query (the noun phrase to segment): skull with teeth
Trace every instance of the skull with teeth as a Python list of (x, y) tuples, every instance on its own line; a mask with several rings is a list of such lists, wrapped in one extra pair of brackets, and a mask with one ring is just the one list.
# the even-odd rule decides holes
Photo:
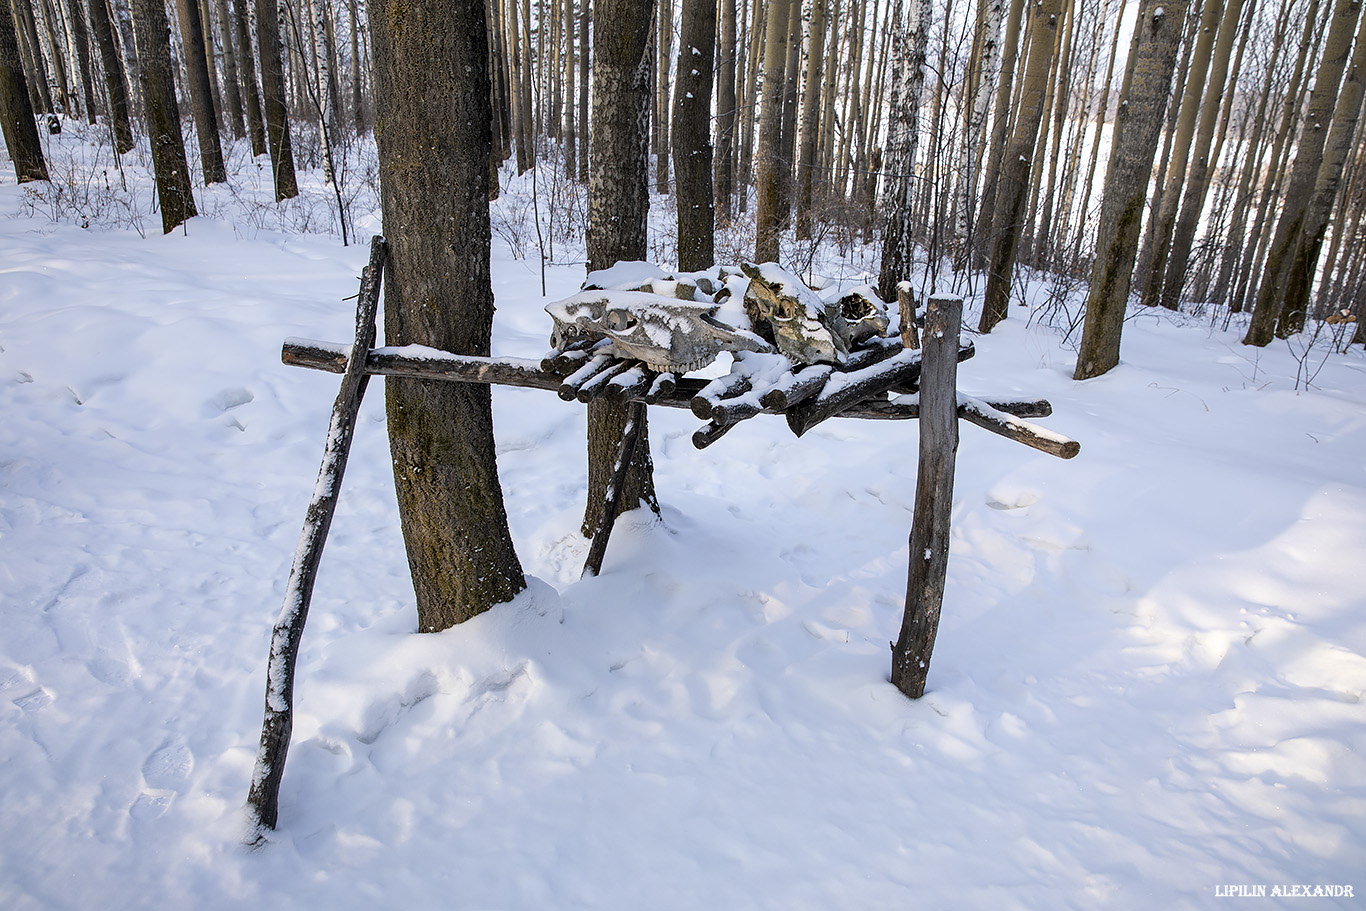
[(545, 307), (555, 322), (551, 343), (558, 349), (580, 339), (609, 339), (614, 356), (641, 361), (654, 371), (680, 374), (706, 366), (723, 351), (772, 351), (771, 347), (754, 333), (729, 327), (715, 319), (716, 303), (682, 300), (646, 291), (585, 291)]
[(746, 263), (740, 267), (750, 280), (744, 301), (745, 310), (758, 331), (766, 338), (771, 337), (778, 350), (794, 362), (843, 364), (847, 359), (851, 340), (848, 326), (839, 304), (824, 302), (797, 278), (773, 263), (758, 265)]

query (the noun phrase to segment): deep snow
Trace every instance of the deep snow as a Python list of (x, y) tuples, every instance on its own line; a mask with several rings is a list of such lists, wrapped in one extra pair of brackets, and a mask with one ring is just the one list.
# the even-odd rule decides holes
[[(692, 415), (654, 408), (650, 428), (664, 518), (633, 513), (617, 526), (601, 577), (581, 581), (584, 409), (537, 390), (497, 389), (493, 396), (500, 465), (513, 533), (531, 585), (520, 599), (444, 633), (418, 636), (389, 469), (379, 381), (369, 387), (301, 652), (294, 738), (283, 783), (280, 828), (264, 851), (243, 849), (243, 807), (261, 722), (268, 641), (319, 460), (338, 377), (281, 366), (279, 344), (289, 335), (349, 342), (364, 244), (270, 230), (224, 205), (167, 237), (97, 224), (88, 230), (31, 213), (0, 161), (0, 734), (0, 907), (35, 908), (874, 908), (1207, 908), (1222, 884), (1342, 884), (1366, 891), (1366, 364), (1361, 351), (1328, 357), (1308, 391), (1291, 344), (1255, 351), (1205, 320), (1143, 312), (1126, 325), (1123, 365), (1096, 381), (1072, 382), (1073, 352), (1018, 307), (959, 370), (965, 394), (1048, 397), (1056, 415), (1040, 423), (1083, 442), (1082, 455), (1066, 463), (965, 425), (960, 446), (946, 602), (926, 697), (909, 702), (886, 682), (904, 591), (917, 436), (914, 423), (830, 421), (796, 441), (779, 420), (759, 416), (701, 453), (691, 447)], [(551, 331), (544, 304), (578, 289), (581, 265), (550, 266), (542, 299), (539, 274), (495, 240), (496, 355), (539, 357)], [(1360, 898), (1318, 900), (1313, 907), (1359, 907)]]

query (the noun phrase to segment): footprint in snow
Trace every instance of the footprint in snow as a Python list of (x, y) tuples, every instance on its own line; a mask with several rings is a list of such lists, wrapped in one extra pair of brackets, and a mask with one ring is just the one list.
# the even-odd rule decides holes
[(167, 741), (147, 758), (142, 765), (142, 774), (145, 782), (152, 789), (176, 791), (186, 783), (194, 767), (194, 756), (186, 744), (176, 741)]

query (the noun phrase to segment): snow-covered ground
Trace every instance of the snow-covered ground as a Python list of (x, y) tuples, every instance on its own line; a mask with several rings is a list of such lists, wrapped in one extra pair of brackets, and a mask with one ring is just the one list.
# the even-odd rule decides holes
[[(1257, 352), (1208, 322), (1145, 312), (1127, 324), (1122, 367), (1086, 384), (1071, 380), (1074, 357), (1055, 332), (1014, 311), (959, 371), (967, 393), (1048, 397), (1056, 415), (1040, 423), (1083, 442), (1082, 455), (1066, 463), (965, 425), (959, 455), (946, 602), (926, 697), (909, 702), (885, 681), (904, 596), (917, 438), (915, 423), (830, 421), (797, 441), (781, 421), (759, 416), (702, 453), (691, 447), (692, 415), (655, 408), (651, 428), (663, 521), (634, 512), (618, 526), (601, 577), (581, 581), (584, 411), (542, 391), (499, 388), (493, 394), (500, 464), (512, 528), (531, 586), (518, 600), (444, 633), (419, 636), (394, 501), (378, 382), (364, 407), (300, 657), (296, 723), (276, 834), (262, 851), (242, 848), (243, 808), (262, 716), (266, 650), (319, 459), (337, 377), (281, 366), (278, 347), (287, 335), (348, 342), (364, 246), (278, 230), (215, 190), (216, 214), (163, 238), (145, 215), (145, 232), (35, 214), (0, 159), (0, 908), (114, 908), (993, 908), (1205, 908), (1228, 885), (1352, 885), (1353, 898), (1320, 899), (1313, 907), (1360, 907), (1366, 873), (1366, 358), (1312, 349), (1313, 388), (1296, 390), (1303, 340)], [(496, 354), (540, 356), (551, 331), (537, 271), (495, 241)], [(582, 266), (548, 269), (549, 300), (576, 290)]]

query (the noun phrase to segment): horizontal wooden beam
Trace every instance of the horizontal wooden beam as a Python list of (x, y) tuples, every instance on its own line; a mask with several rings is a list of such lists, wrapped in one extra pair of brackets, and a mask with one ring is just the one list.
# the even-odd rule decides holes
[[(372, 348), (364, 363), (366, 374), (535, 388), (559, 391), (566, 380), (560, 373), (542, 368), (543, 361), (515, 358), (490, 358), (454, 354), (422, 346)], [(1053, 412), (1048, 401), (976, 399), (959, 395), (958, 417), (982, 428), (1063, 459), (1072, 458), (1080, 451), (1079, 443), (1020, 419), (1047, 416)], [(281, 357), (285, 364), (335, 373), (344, 373), (351, 345), (292, 338), (285, 340)], [(627, 388), (627, 400), (692, 410), (694, 400), (710, 381), (687, 377), (656, 384), (644, 392), (639, 385)], [(884, 420), (914, 420), (919, 418), (919, 405), (911, 395), (888, 401), (880, 398), (865, 399), (838, 410), (832, 417)], [(735, 421), (751, 415), (730, 414), (724, 406), (716, 416), (723, 418), (694, 435), (694, 445), (702, 449), (719, 439)], [(884, 362), (867, 369), (870, 373), (888, 373), (899, 382), (894, 363)], [(972, 356), (972, 347), (964, 346), (959, 353), (960, 360)], [(766, 407), (759, 414), (785, 414), (783, 409)], [(914, 361), (916, 352), (905, 358)]]

